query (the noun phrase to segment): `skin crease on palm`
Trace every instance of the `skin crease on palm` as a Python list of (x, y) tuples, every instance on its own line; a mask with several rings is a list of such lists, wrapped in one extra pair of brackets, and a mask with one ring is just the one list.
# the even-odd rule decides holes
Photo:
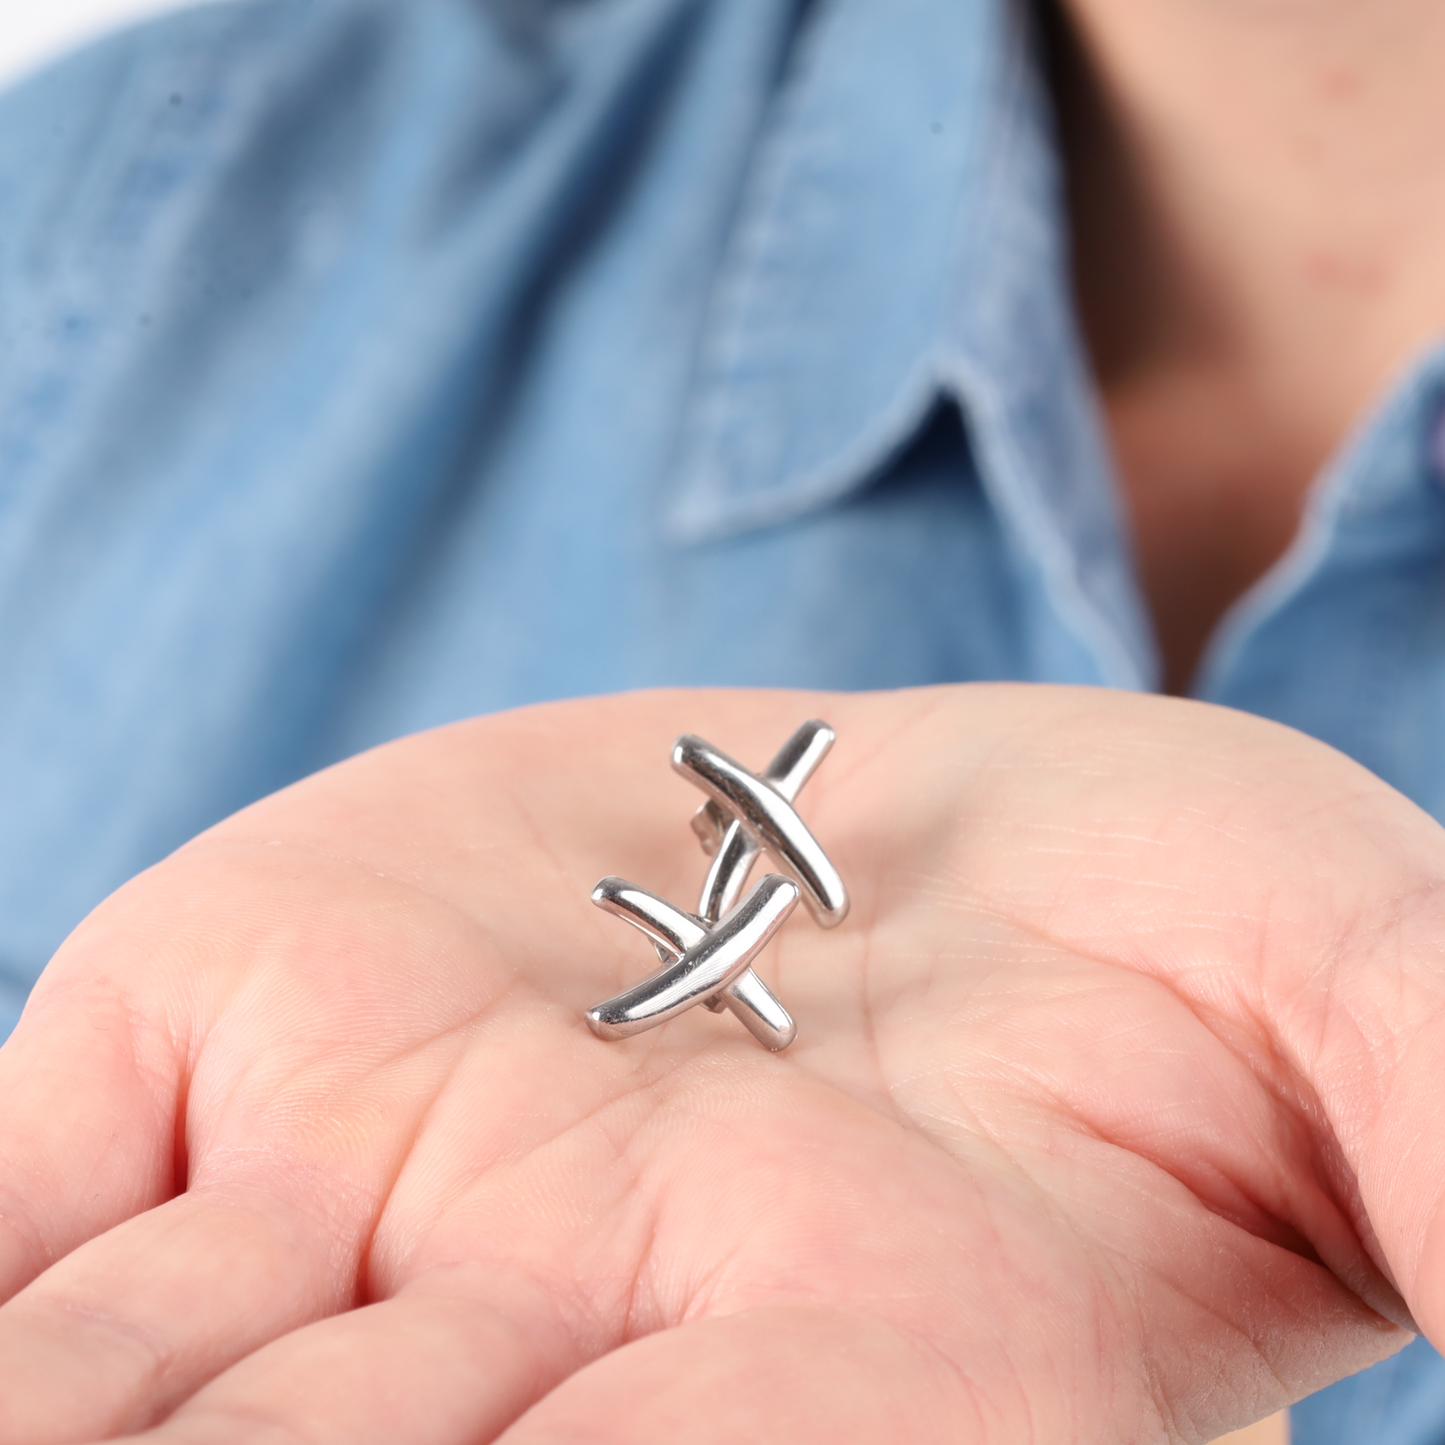
[[(1079, 689), (964, 686), (888, 694), (660, 693), (567, 703), (458, 724), (346, 762), (235, 815), (114, 895), (65, 944), (0, 1058), (0, 1441), (22, 1445), (144, 1434), (147, 1440), (539, 1445), (1196, 1441), (1241, 1425), (1404, 1344), (1410, 1319), (1445, 1333), (1441, 1158), (1445, 1151), (1445, 831), (1361, 768), (1291, 730), (1200, 704)], [(705, 867), (687, 823), (699, 796), (666, 766), (671, 737), (692, 728), (756, 765), (806, 715), (832, 720), (841, 739), (801, 803), (853, 890), (853, 913), (836, 932), (793, 918), (762, 966), (801, 1024), (796, 1046), (771, 1056), (728, 1019), (700, 1010), (620, 1046), (593, 1038), (583, 1008), (656, 966), (644, 941), (588, 903), (590, 885), (610, 871), (686, 901)]]

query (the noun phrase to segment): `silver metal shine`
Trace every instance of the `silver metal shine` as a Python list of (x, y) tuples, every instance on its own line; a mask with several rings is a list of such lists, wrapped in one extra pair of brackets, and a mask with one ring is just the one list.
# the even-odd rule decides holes
[[(592, 902), (640, 929), (651, 940), (663, 967), (626, 991), (587, 1010), (588, 1025), (603, 1039), (622, 1039), (656, 1026), (699, 1003), (713, 1010), (730, 1009), (764, 1046), (775, 1051), (786, 1048), (796, 1035), (795, 1021), (750, 965), (793, 910), (801, 891), (820, 926), (835, 927), (846, 915), (849, 901), (840, 877), (793, 807), (797, 794), (832, 746), (836, 734), (827, 724), (812, 719), (798, 728), (764, 771), (756, 776), (705, 741), (690, 735), (679, 738), (673, 748), (673, 766), (710, 796), (693, 820), (694, 831), (713, 861), (704, 882), (697, 914), (686, 913), (638, 886), (616, 878), (603, 879), (593, 891)], [(769, 873), (739, 902), (754, 862), (765, 848), (798, 882)]]
[(775, 874), (765, 875), (733, 910), (710, 929), (656, 897), (620, 879), (604, 879), (593, 892), (593, 900), (656, 938), (694, 939), (675, 960), (639, 984), (588, 1011), (589, 1024), (601, 1038), (622, 1039), (656, 1026), (715, 994), (742, 974), (795, 908), (800, 893), (796, 884)]

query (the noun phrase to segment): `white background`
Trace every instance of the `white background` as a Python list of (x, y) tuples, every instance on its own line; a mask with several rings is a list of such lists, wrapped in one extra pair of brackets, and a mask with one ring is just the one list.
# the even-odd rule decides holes
[(16, 79), (77, 44), (138, 19), (181, 7), (195, 0), (0, 0), (0, 87)]

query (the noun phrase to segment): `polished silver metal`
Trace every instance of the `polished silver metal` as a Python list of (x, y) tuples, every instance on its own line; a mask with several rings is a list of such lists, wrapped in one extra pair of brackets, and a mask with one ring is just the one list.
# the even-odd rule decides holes
[[(663, 967), (635, 986), (587, 1011), (588, 1023), (601, 1038), (622, 1039), (658, 1025), (700, 1002), (715, 1012), (727, 1007), (767, 1049), (785, 1049), (796, 1035), (795, 1021), (750, 965), (792, 911), (801, 893), (818, 923), (833, 928), (847, 915), (848, 897), (839, 874), (793, 807), (797, 794), (832, 746), (836, 734), (827, 724), (812, 719), (798, 728), (764, 771), (757, 776), (703, 740), (688, 734), (673, 745), (673, 766), (710, 796), (693, 820), (693, 829), (713, 861), (704, 882), (697, 914), (686, 913), (636, 885), (614, 878), (603, 879), (591, 895), (595, 904), (633, 924), (651, 940)], [(764, 849), (799, 881), (768, 874), (739, 902), (754, 862)]]
[[(702, 838), (726, 816), (733, 820), (719, 841), (713, 872), (720, 901), (726, 906), (727, 889), (738, 890), (760, 846), (797, 879), (819, 925), (830, 929), (843, 921), (848, 909), (848, 897), (841, 878), (792, 805), (799, 788), (830, 749), (835, 735), (827, 725), (812, 719), (797, 730), (767, 770), (757, 776), (700, 738), (686, 734), (673, 744), (673, 768), (708, 793), (715, 809), (702, 829), (694, 819), (694, 828)], [(737, 862), (728, 856), (731, 849), (737, 850)], [(705, 891), (703, 910), (706, 914), (708, 895)]]
[[(717, 919), (731, 906), (742, 889), (760, 849), (760, 842), (738, 819), (730, 818), (716, 801), (708, 801), (693, 818), (693, 828), (713, 862), (703, 886), (698, 912), (705, 919)], [(752, 969), (706, 1003), (713, 1012), (728, 1008), (764, 1046), (775, 1052), (787, 1047), (796, 1035), (796, 1026), (787, 1010)], [(803, 723), (783, 746), (761, 775), (790, 805), (805, 782), (831, 749), (836, 735), (827, 724), (815, 719)]]
[(674, 950), (683, 945), (674, 960), (638, 985), (590, 1009), (587, 1016), (593, 1031), (605, 1039), (623, 1039), (658, 1025), (705, 1000), (741, 976), (798, 904), (799, 887), (790, 880), (768, 873), (726, 916), (711, 927), (634, 885), (615, 877), (602, 880), (593, 891), (593, 901)]

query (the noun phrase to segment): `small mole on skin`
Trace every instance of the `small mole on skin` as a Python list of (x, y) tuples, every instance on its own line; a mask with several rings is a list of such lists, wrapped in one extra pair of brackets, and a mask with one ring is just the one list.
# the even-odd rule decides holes
[(173, 93), (168, 100), (171, 106), (180, 106), (183, 102), (183, 96), (178, 93)]

